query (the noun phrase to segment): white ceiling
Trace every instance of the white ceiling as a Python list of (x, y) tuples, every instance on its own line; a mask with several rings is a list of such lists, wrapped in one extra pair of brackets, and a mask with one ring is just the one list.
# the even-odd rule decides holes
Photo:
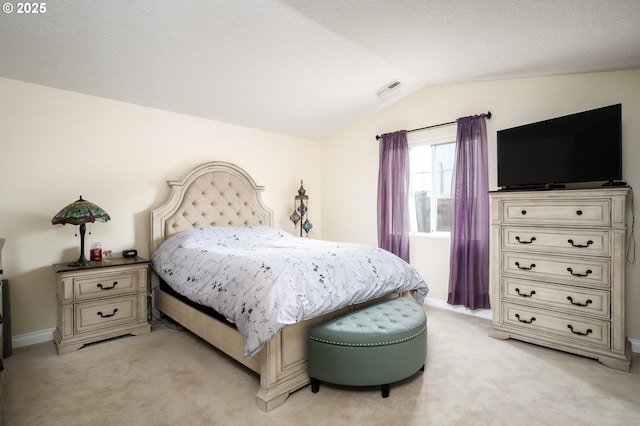
[[(0, 13), (0, 76), (4, 77), (315, 140), (323, 140), (347, 126), (427, 86), (455, 82), (640, 68), (640, 0), (199, 0), (116, 0), (102, 1), (68, 0), (46, 2), (45, 14)], [(398, 78), (402, 86), (381, 98), (375, 94), (381, 87)]]

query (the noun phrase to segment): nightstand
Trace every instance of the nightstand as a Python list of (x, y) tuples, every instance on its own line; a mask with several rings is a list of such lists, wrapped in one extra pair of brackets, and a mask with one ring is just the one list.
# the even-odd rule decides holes
[(54, 339), (59, 355), (74, 351), (89, 343), (129, 334), (136, 335), (150, 332), (151, 328), (147, 318), (147, 311), (149, 276), (149, 261), (139, 257), (134, 258), (117, 258), (83, 267), (70, 266), (66, 263), (53, 264), (53, 268), (57, 275), (57, 327), (54, 333)]

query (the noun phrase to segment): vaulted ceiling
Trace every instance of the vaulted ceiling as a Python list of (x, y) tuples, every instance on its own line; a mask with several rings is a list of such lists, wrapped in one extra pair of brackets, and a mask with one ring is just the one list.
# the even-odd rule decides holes
[[(353, 123), (427, 86), (447, 83), (640, 68), (640, 0), (354, 0), (117, 0), (101, 1), (71, 0), (46, 2), (45, 13), (20, 14), (6, 9), (0, 16), (0, 76), (314, 140), (323, 140)], [(396, 79), (402, 84), (381, 98), (376, 92)]]

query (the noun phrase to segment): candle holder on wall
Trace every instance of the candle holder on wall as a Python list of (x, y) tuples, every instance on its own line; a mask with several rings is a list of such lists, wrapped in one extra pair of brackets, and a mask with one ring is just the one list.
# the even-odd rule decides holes
[(301, 179), (301, 185), (298, 191), (298, 195), (294, 196), (294, 210), (289, 219), (293, 222), (296, 229), (299, 221), (301, 223), (300, 230), (300, 236), (302, 237), (303, 230), (305, 231), (307, 238), (309, 232), (313, 226), (308, 219), (308, 201), (309, 197), (306, 195), (306, 191), (303, 186), (303, 182)]

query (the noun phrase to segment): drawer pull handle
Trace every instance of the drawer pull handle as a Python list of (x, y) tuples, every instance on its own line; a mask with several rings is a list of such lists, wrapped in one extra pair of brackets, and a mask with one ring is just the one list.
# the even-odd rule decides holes
[(576, 213), (579, 217), (580, 216), (583, 214), (583, 211), (581, 210), (577, 210)]
[(96, 286), (102, 290), (110, 290), (115, 288), (115, 286), (119, 283), (116, 281), (114, 281), (111, 287), (102, 287), (104, 286), (100, 283), (96, 284), (98, 285)]
[(521, 214), (524, 215), (528, 214), (527, 213), (527, 211), (525, 210), (521, 210)]
[(523, 323), (530, 324), (536, 320), (536, 318), (535, 317), (531, 317), (531, 319), (529, 320), (520, 319), (520, 318), (519, 314), (515, 314), (515, 316), (518, 320), (518, 321)]
[(521, 241), (519, 236), (516, 236), (515, 238), (519, 243), (524, 244), (530, 244), (537, 240), (536, 239), (535, 237), (530, 237), (532, 238), (528, 241)]
[(567, 268), (567, 271), (570, 272), (571, 275), (578, 277), (586, 277), (593, 272), (592, 270), (588, 269), (585, 274), (578, 273), (574, 273), (572, 269), (573, 268)]
[(520, 266), (519, 262), (515, 262), (515, 265), (519, 268), (517, 269), (526, 270), (530, 270), (536, 267), (536, 265), (532, 263), (529, 267)]
[(531, 297), (536, 294), (535, 290), (532, 290), (529, 294), (521, 293), (519, 288), (516, 288), (515, 290), (518, 295), (522, 297)]
[(574, 247), (579, 248), (588, 248), (589, 246), (589, 245), (593, 244), (593, 242), (592, 240), (588, 240), (586, 244), (586, 245), (579, 244), (575, 244), (573, 240), (569, 238), (568, 243), (570, 244)]
[(574, 302), (571, 296), (567, 296), (567, 300), (569, 300), (571, 304), (572, 304), (576, 306), (583, 307), (587, 306), (592, 303), (593, 303), (591, 299), (587, 299), (585, 303), (584, 304), (579, 302)]
[(119, 310), (116, 308), (114, 308), (113, 313), (109, 314), (104, 314), (100, 311), (96, 312), (98, 313), (96, 314), (102, 318), (106, 318), (113, 317), (116, 313)]
[(571, 331), (574, 334), (582, 336), (586, 336), (591, 333), (594, 331), (591, 329), (587, 329), (586, 332), (582, 332), (574, 330), (571, 324), (567, 325), (567, 326)]

